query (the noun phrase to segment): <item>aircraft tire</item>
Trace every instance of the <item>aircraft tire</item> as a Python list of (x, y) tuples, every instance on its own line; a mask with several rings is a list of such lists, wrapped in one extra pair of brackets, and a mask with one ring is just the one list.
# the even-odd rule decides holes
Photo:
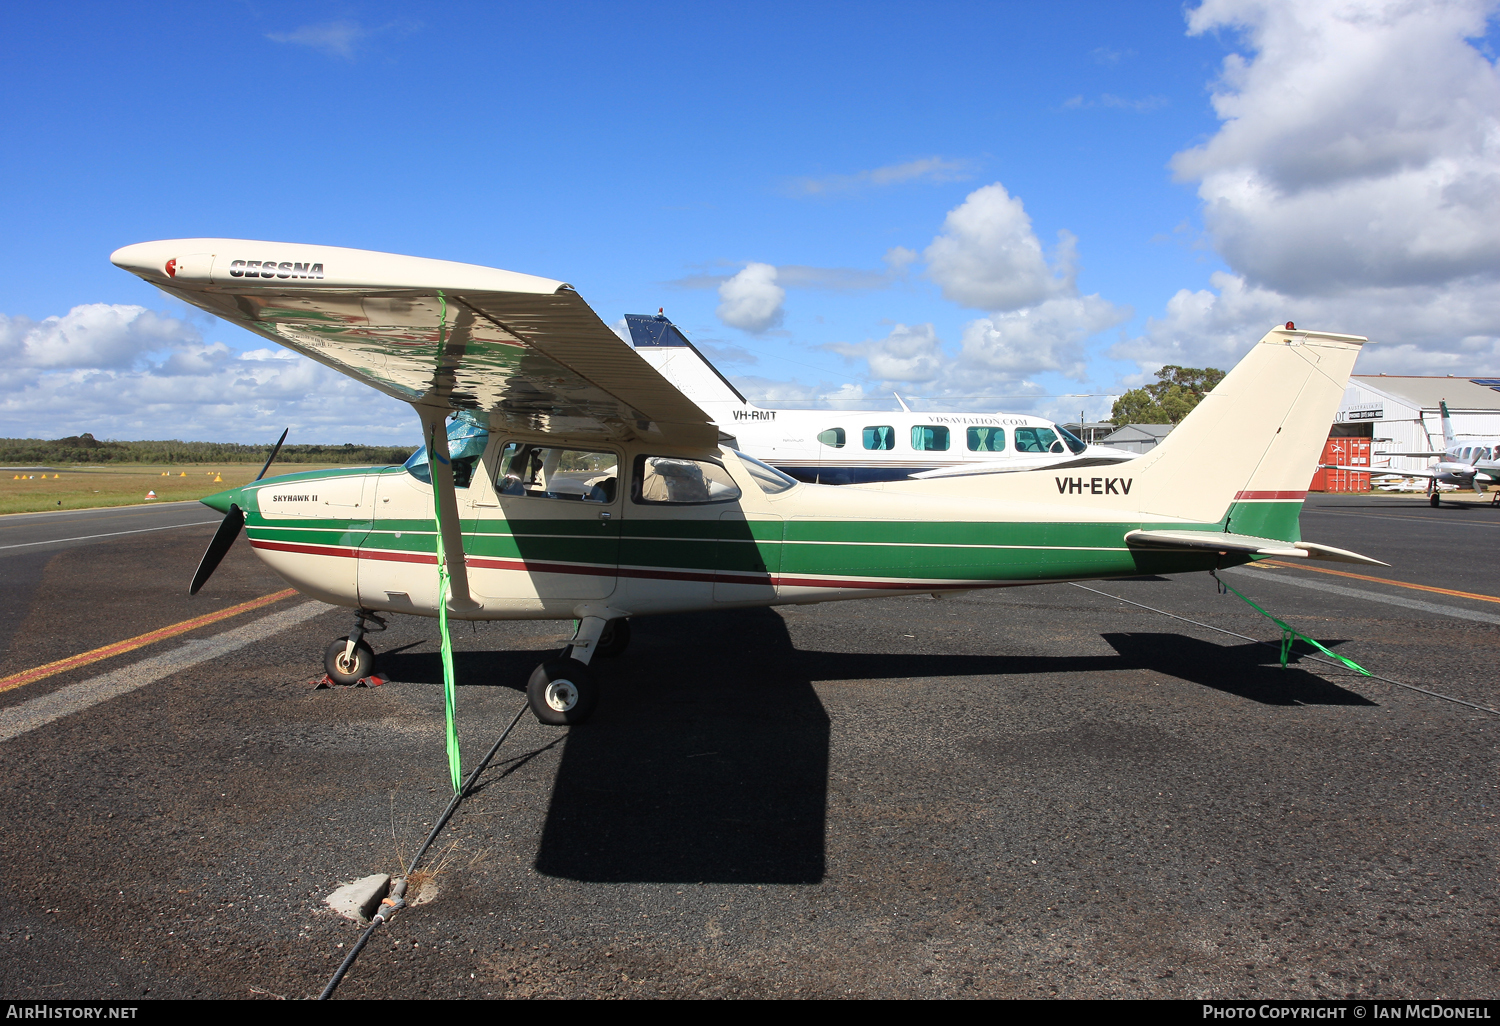
[(569, 726), (583, 723), (592, 712), (597, 700), (597, 686), (589, 667), (575, 659), (566, 658), (551, 660), (541, 664), (535, 669), (528, 682), (527, 691), (529, 705), (539, 722), (550, 725)]
[(627, 648), (631, 639), (631, 629), (628, 619), (623, 617), (609, 620), (595, 648), (595, 656), (611, 658), (621, 655)]
[(1429, 502), (1433, 508), (1438, 508), (1440, 504), (1439, 495), (1435, 492), (1430, 495)]
[(324, 661), (325, 669), (329, 677), (340, 685), (349, 686), (370, 674), (374, 660), (374, 654), (371, 648), (362, 640), (356, 644), (352, 662), (346, 662), (346, 656), (348, 636), (332, 641), (325, 651)]

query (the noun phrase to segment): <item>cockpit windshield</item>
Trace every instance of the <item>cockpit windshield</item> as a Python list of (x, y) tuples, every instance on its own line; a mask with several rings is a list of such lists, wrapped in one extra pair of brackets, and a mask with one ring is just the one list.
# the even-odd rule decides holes
[(739, 450), (733, 450), (747, 471), (766, 494), (778, 494), (796, 486), (799, 481)]
[(1082, 453), (1088, 445), (1061, 425), (1055, 425), (1055, 429), (1059, 433), (1069, 449), (1075, 454)]
[[(454, 414), (447, 430), (449, 454), (452, 463), (455, 488), (467, 488), (472, 480), (474, 467), (487, 446), (489, 435), (487, 414), (464, 410)], [(404, 465), (407, 472), (424, 483), (431, 483), (431, 471), (428, 451), (425, 445), (412, 455)]]

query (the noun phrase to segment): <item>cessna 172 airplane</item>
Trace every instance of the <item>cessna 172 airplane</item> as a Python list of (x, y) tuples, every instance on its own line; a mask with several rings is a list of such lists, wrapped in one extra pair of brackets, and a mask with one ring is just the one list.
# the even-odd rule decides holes
[(1015, 472), (1025, 470), (1097, 467), (1134, 459), (1138, 453), (1086, 443), (1051, 421), (1021, 414), (945, 413), (913, 413), (897, 395), (902, 410), (867, 414), (824, 410), (772, 410), (752, 404), (718, 371), (671, 321), (660, 314), (624, 316), (637, 353), (726, 431), (742, 450), (802, 481), (829, 484), (870, 483), (908, 478)]
[(201, 588), (243, 528), (264, 563), (306, 595), (355, 610), (355, 630), (329, 644), (324, 666), (345, 683), (368, 674), (373, 659), (364, 628), (385, 611), (464, 619), (577, 619), (568, 649), (537, 667), (527, 684), (531, 708), (546, 723), (579, 723), (598, 698), (591, 657), (624, 649), (631, 616), (712, 608), (765, 606), (1206, 570), (1271, 556), (1379, 563), (1364, 556), (1299, 540), (1299, 512), (1309, 478), (1363, 337), (1281, 328), (1270, 331), (1163, 443), (1123, 468), (1068, 469), (841, 487), (803, 483), (719, 443), (720, 428), (627, 345), (563, 282), (479, 266), (340, 248), (217, 238), (133, 244), (112, 254), (113, 263), (184, 300), (413, 405), (428, 448), (404, 467), (339, 469), (271, 477), (203, 500), (226, 515), (189, 589)]
[[(1429, 479), (1427, 491), (1430, 505), (1435, 508), (1440, 506), (1438, 484), (1448, 484), (1471, 489), (1481, 496), (1492, 486), (1500, 485), (1500, 461), (1493, 457), (1500, 452), (1500, 439), (1481, 439), (1460, 443), (1453, 429), (1451, 416), (1444, 400), (1439, 403), (1445, 448), (1443, 452), (1377, 452), (1372, 456), (1427, 458), (1437, 458), (1437, 462), (1425, 470), (1390, 472), (1393, 476)], [(1375, 477), (1383, 476), (1378, 468), (1323, 464), (1324, 468), (1367, 473)], [(1491, 505), (1500, 503), (1500, 491), (1491, 497)]]

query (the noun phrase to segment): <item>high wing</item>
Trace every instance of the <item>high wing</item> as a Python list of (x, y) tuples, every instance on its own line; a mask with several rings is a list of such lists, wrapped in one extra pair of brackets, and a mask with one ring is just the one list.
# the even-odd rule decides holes
[(1432, 478), (1436, 477), (1437, 473), (1430, 469), (1406, 471), (1399, 471), (1382, 468), (1360, 467), (1332, 464), (1320, 464), (1318, 469), (1332, 469), (1371, 475), (1373, 477), (1384, 477), (1388, 476), (1399, 477)]
[(140, 243), (115, 251), (111, 262), (183, 300), (428, 412), (463, 409), (488, 412), (494, 428), (652, 439), (672, 446), (713, 447), (719, 436), (709, 417), (621, 340), (567, 283), (475, 265), (333, 247), (223, 239), (192, 239)]

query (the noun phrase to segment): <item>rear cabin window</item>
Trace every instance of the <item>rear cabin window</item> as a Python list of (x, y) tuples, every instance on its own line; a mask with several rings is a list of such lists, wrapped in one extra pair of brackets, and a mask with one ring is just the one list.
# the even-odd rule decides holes
[(895, 432), (892, 426), (866, 426), (862, 432), (864, 450), (893, 450), (895, 446)]
[(724, 467), (712, 461), (672, 457), (640, 455), (636, 458), (633, 488), (633, 498), (636, 503), (658, 505), (694, 505), (729, 502), (740, 498), (742, 493)]
[(1014, 429), (1014, 449), (1019, 452), (1032, 453), (1063, 452), (1063, 443), (1052, 429), (1043, 427), (1026, 427)]
[(613, 452), (561, 449), (512, 441), (502, 450), (496, 482), (496, 491), (503, 496), (556, 499), (607, 504), (614, 502), (618, 491), (618, 456)]
[(969, 451), (978, 452), (1000, 452), (1005, 450), (1006, 444), (1005, 429), (997, 427), (969, 427), (967, 431), (967, 447)]
[(836, 427), (820, 432), (817, 437), (822, 444), (834, 448), (843, 448), (846, 443), (846, 433), (844, 428)]
[(948, 428), (943, 426), (919, 426), (912, 426), (911, 433), (911, 444), (913, 449), (919, 451), (947, 451), (950, 446), (950, 433)]

